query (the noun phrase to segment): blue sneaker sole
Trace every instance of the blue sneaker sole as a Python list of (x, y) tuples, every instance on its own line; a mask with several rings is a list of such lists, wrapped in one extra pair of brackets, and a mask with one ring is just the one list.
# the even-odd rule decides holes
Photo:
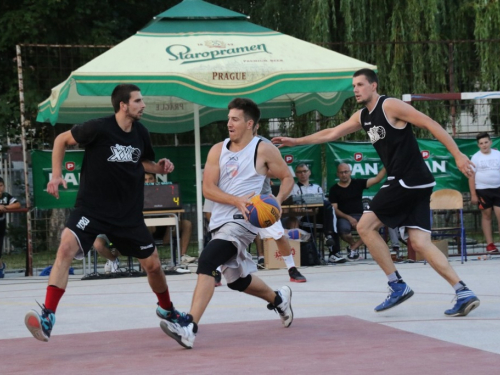
[(462, 309), (457, 312), (453, 314), (444, 314), (451, 317), (466, 316), (473, 310), (478, 307), (479, 307), (480, 303), (480, 299), (474, 298), (476, 299), (472, 299), (469, 301), (467, 303)]
[(412, 290), (404, 296), (395, 303), (392, 305), (385, 308), (381, 309), (378, 310), (374, 309), (375, 312), (380, 312), (385, 311), (391, 308), (398, 306), (398, 305), (412, 297), (414, 295), (414, 291)]

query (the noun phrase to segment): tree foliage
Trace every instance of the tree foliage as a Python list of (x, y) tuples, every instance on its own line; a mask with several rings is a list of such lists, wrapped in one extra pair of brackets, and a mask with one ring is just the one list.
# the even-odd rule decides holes
[[(250, 16), (252, 22), (331, 49), (378, 66), (381, 92), (398, 97), (405, 93), (432, 93), (486, 90), (498, 90), (500, 81), (500, 42), (490, 40), (500, 37), (500, 0), (225, 0), (207, 0), (212, 3)], [(1, 2), (0, 7), (0, 75), (0, 142), (4, 143), (7, 136), (13, 137), (19, 130), (19, 103), (15, 53), (15, 45), (20, 43), (85, 44), (111, 45), (120, 42), (147, 24), (152, 17), (177, 4), (180, 0), (109, 0), (105, 2), (96, 0), (21, 0)], [(43, 60), (24, 68), (27, 86), (36, 81), (40, 90), (26, 90), (27, 117), (34, 123), (37, 103), (47, 97), (50, 89), (55, 83), (64, 80), (69, 72), (58, 70), (47, 64), (44, 73), (40, 70)], [(292, 119), (292, 126), (282, 127), (291, 134), (300, 135), (316, 130), (316, 119), (313, 113)], [(450, 119), (446, 108), (423, 102), (416, 106), (445, 125)], [(321, 127), (333, 126), (344, 120), (357, 106), (351, 99), (334, 119), (321, 119)], [(212, 142), (226, 130), (222, 123), (202, 131), (204, 141)], [(189, 142), (193, 135), (178, 135), (181, 142)], [(90, 58), (82, 50), (79, 59)], [(167, 141), (166, 136), (160, 139), (170, 144), (172, 136)], [(63, 58), (78, 60), (72, 55)], [(52, 130), (46, 130), (49, 139)]]

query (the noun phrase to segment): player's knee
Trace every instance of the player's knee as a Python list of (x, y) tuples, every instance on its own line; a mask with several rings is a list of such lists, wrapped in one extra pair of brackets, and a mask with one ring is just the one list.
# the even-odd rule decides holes
[(227, 285), (230, 289), (240, 291), (238, 292), (243, 292), (247, 289), (250, 284), (252, 280), (252, 278), (250, 274), (246, 276), (247, 277), (237, 279), (235, 282), (229, 283)]
[(163, 273), (162, 267), (160, 262), (155, 259), (148, 259), (147, 261), (143, 262), (141, 262), (141, 266), (145, 271), (147, 274), (162, 273)]
[(415, 236), (411, 238), (411, 245), (413, 250), (417, 252), (420, 252), (424, 251), (428, 249), (432, 246), (432, 242), (430, 241), (430, 237), (429, 239), (422, 237), (415, 237)]
[(208, 252), (202, 251), (198, 259), (197, 275), (198, 274), (202, 274), (212, 276), (214, 275), (214, 272), (219, 265), (214, 264), (209, 256)]

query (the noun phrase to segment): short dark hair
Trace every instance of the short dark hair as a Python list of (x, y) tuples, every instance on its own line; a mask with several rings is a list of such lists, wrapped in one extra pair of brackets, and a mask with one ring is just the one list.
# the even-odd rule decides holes
[(378, 87), (378, 78), (376, 73), (372, 70), (367, 68), (364, 68), (357, 71), (353, 74), (353, 77), (357, 77), (363, 75), (364, 75), (370, 84), (376, 82)]
[(239, 109), (243, 111), (244, 115), (245, 121), (252, 119), (254, 123), (253, 126), (254, 129), (257, 125), (260, 119), (261, 113), (259, 108), (255, 102), (250, 99), (246, 98), (235, 98), (229, 103), (228, 108), (229, 110), (234, 109)]
[(4, 184), (4, 180), (1, 176), (0, 179), (0, 183)]
[(298, 164), (297, 164), (294, 170), (296, 171), (299, 167), (306, 167), (308, 171), (309, 170), (310, 170), (309, 166), (305, 163), (300, 163)]
[(136, 91), (141, 91), (139, 87), (135, 85), (131, 84), (118, 84), (114, 89), (111, 96), (111, 100), (115, 113), (119, 112), (121, 102), (128, 103), (130, 99), (131, 92)]
[(483, 138), (487, 138), (491, 140), (490, 135), (486, 132), (482, 132), (480, 133), (476, 136), (477, 143), (478, 141), (479, 143), (479, 140)]

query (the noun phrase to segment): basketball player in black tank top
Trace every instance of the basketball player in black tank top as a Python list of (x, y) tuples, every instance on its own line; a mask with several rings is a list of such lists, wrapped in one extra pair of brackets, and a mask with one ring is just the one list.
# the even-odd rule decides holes
[(273, 143), (283, 146), (291, 146), (331, 142), (356, 131), (364, 129), (378, 153), (387, 171), (387, 181), (374, 198), (358, 223), (357, 229), (364, 243), (370, 244), (369, 249), (371, 254), (388, 277), (390, 292), (386, 300), (374, 308), (379, 312), (396, 306), (413, 295), (411, 288), (403, 281), (392, 260), (387, 246), (377, 230), (382, 226), (395, 227), (404, 227), (409, 235), (413, 247), (455, 290), (457, 297), (456, 305), (444, 312), (448, 316), (465, 316), (479, 305), (480, 301), (458, 276), (442, 253), (432, 243), (430, 233), (430, 212), (429, 201), (435, 181), (424, 162), (413, 134), (410, 124), (429, 131), (445, 146), (454, 158), (458, 169), (468, 177), (472, 175), (473, 164), (460, 150), (452, 138), (437, 122), (398, 99), (382, 96), (377, 93), (378, 79), (374, 70), (362, 69), (353, 74), (353, 88), (356, 101), (366, 107), (353, 114), (349, 120), (335, 127), (323, 130), (302, 138), (277, 137), (272, 139)]

